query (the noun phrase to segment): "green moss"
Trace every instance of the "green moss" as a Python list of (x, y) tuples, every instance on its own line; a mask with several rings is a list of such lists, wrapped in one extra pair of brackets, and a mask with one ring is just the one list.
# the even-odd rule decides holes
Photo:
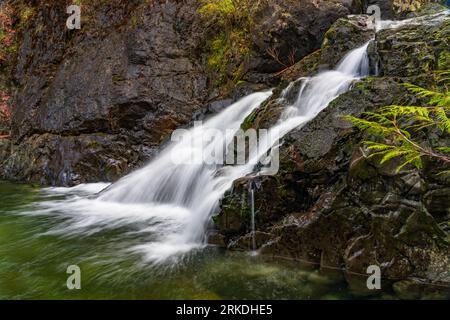
[(244, 121), (241, 125), (241, 129), (245, 131), (251, 128), (252, 127), (255, 120), (257, 116), (257, 110), (254, 110)]
[(377, 77), (370, 76), (366, 78), (359, 82), (355, 85), (355, 88), (364, 92), (367, 92), (371, 90), (371, 84), (376, 78)]
[(324, 37), (324, 39), (321, 46), (321, 49), (324, 50), (324, 48), (331, 46), (334, 42), (335, 37), (336, 39), (337, 32), (334, 25), (332, 25), (325, 34)]
[(99, 142), (95, 140), (92, 140), (88, 142), (87, 147), (90, 148), (96, 148), (100, 146), (100, 143)]
[(242, 77), (246, 72), (246, 67), (247, 63), (251, 57), (252, 41), (251, 36), (254, 24), (253, 19), (254, 13), (257, 9), (259, 5), (249, 0), (203, 0), (199, 9), (199, 12), (207, 29), (211, 32), (211, 39), (206, 45), (207, 66), (213, 76), (213, 85), (221, 87), (222, 91), (228, 91), (241, 82)]
[(33, 17), (34, 13), (34, 8), (26, 6), (24, 7), (23, 7), (20, 13), (20, 19), (22, 23), (24, 23), (28, 22), (31, 17)]
[(364, 9), (364, 0), (357, 0), (353, 1), (354, 5), (357, 9), (359, 12), (363, 13)]
[(205, 1), (202, 7), (200, 8), (199, 13), (203, 16), (208, 16), (220, 14), (222, 15), (226, 15), (234, 13), (236, 10), (236, 8), (232, 0), (215, 0), (211, 1)]
[(18, 19), (18, 23), (16, 25), (16, 31), (19, 32), (23, 30), (29, 26), (31, 20), (35, 17), (36, 11), (35, 7), (30, 6), (23, 2), (19, 2), (19, 3), (15, 9), (15, 15), (16, 15)]
[(120, 75), (115, 74), (113, 75), (112, 76), (112, 80), (113, 84), (116, 84), (120, 82), (125, 80), (125, 78), (124, 77)]
[(216, 84), (221, 85), (225, 80), (226, 76), (227, 64), (227, 60), (226, 58), (230, 51), (225, 33), (223, 32), (215, 37), (209, 44), (209, 55), (207, 63), (209, 69), (217, 74), (216, 80)]
[(209, 45), (209, 54), (207, 64), (209, 69), (215, 73), (216, 77), (214, 84), (218, 86), (225, 85), (231, 81), (233, 85), (237, 85), (241, 80), (242, 75), (245, 73), (245, 69), (244, 64), (245, 60), (249, 58), (250, 53), (250, 49), (246, 44), (245, 35), (240, 32), (232, 32), (229, 34), (222, 32), (211, 41)]
[(268, 108), (270, 104), (270, 100), (267, 100), (262, 103), (260, 107), (256, 109), (245, 119), (241, 125), (241, 129), (245, 131), (253, 127), (257, 118), (261, 114), (263, 115), (267, 113)]
[(139, 17), (137, 15), (133, 15), (131, 18), (131, 24), (133, 28), (137, 27), (139, 23)]

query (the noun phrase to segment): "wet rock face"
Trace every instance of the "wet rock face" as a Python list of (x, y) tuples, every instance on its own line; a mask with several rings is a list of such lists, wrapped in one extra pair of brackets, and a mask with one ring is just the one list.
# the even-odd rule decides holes
[[(375, 31), (367, 15), (352, 15), (345, 18), (341, 18), (336, 21), (325, 34), (323, 42), (320, 49), (307, 56), (291, 67), (282, 75), (282, 83), (275, 89), (273, 97), (263, 107), (258, 109), (247, 118), (243, 125), (244, 130), (249, 127), (258, 128), (269, 128), (278, 120), (286, 105), (287, 104), (293, 104), (296, 100), (301, 84), (300, 78), (314, 75), (321, 71), (333, 69), (352, 49), (359, 47), (363, 45), (370, 40), (375, 38)], [(279, 102), (281, 95), (283, 95), (284, 103)]]
[(321, 48), (319, 63), (321, 69), (329, 70), (334, 68), (347, 52), (362, 45), (375, 37), (374, 25), (367, 15), (357, 15), (337, 20), (326, 33)]
[[(425, 72), (420, 61), (403, 55), (403, 50), (417, 44), (422, 33), (421, 45), (417, 50), (433, 57), (448, 49), (446, 43), (428, 38), (429, 25), (408, 26), (408, 33), (415, 37), (403, 37), (406, 29), (400, 29), (398, 44), (385, 51), (377, 52), (372, 57), (388, 55), (397, 59), (391, 62), (398, 68), (385, 68), (380, 76), (367, 78), (354, 83), (353, 88), (335, 100), (313, 120), (301, 129), (295, 130), (286, 136), (280, 151), (280, 170), (276, 176), (252, 177), (240, 179), (222, 201), (222, 210), (215, 219), (217, 227), (225, 237), (225, 243), (228, 248), (241, 250), (249, 244), (250, 233), (249, 199), (248, 192), (250, 184), (258, 186), (255, 195), (256, 228), (258, 232), (257, 246), (262, 254), (288, 257), (313, 262), (322, 266), (344, 267), (349, 271), (365, 274), (368, 266), (379, 265), (385, 278), (401, 279), (413, 276), (439, 282), (450, 280), (450, 253), (447, 228), (450, 206), (449, 179), (435, 174), (446, 168), (436, 163), (427, 163), (421, 172), (409, 167), (396, 174), (394, 164), (380, 165), (374, 160), (366, 158), (360, 141), (364, 138), (342, 119), (343, 115), (357, 115), (366, 111), (374, 111), (380, 107), (395, 104), (415, 105), (419, 103), (416, 96), (401, 86), (401, 82), (420, 81), (426, 85), (433, 82), (430, 70), (441, 70), (439, 64), (429, 64), (430, 69)], [(277, 90), (275, 97), (251, 116), (252, 121), (248, 125), (257, 128), (266, 128), (277, 120), (284, 107), (277, 98), (281, 90)], [(306, 76), (304, 66), (319, 63), (323, 52), (319, 51), (294, 67), (288, 77), (295, 79), (295, 75)], [(386, 38), (395, 38), (396, 30), (385, 30), (377, 36), (372, 49), (383, 47)], [(435, 33), (444, 34), (448, 31), (448, 24), (444, 22), (432, 27)], [(300, 86), (293, 84), (289, 95), (295, 98)], [(340, 42), (336, 42), (336, 52), (341, 52)]]
[[(73, 184), (90, 181), (115, 179), (151, 155), (172, 130), (190, 121), (193, 112), (201, 107), (207, 92), (207, 76), (195, 55), (195, 48), (199, 45), (201, 29), (196, 24), (196, 6), (173, 2), (155, 3), (150, 6), (139, 6), (137, 2), (112, 1), (108, 10), (115, 10), (113, 16), (104, 6), (95, 7), (86, 13), (94, 25), (82, 25), (87, 31), (64, 31), (65, 21), (65, 7), (60, 5), (42, 8), (36, 19), (36, 25), (25, 32), (15, 76), (21, 84), (14, 102), (12, 125), (12, 138), (21, 154), (12, 156), (5, 168), (5, 174), (8, 178), (28, 180), (54, 184)], [(90, 159), (91, 150), (83, 148), (87, 142), (80, 135), (94, 135), (98, 133), (106, 137), (95, 142), (102, 150), (102, 159)], [(115, 162), (121, 163), (119, 172), (113, 174), (99, 173), (99, 168)], [(119, 134), (124, 137), (125, 145), (117, 146), (114, 142)], [(73, 143), (81, 146), (76, 152), (67, 152)], [(51, 145), (45, 153), (41, 151), (43, 141)], [(42, 169), (47, 173), (41, 177), (31, 172)], [(34, 35), (37, 24), (44, 24), (40, 27), (42, 35)], [(18, 171), (20, 162), (30, 170)], [(53, 153), (53, 158), (62, 158), (59, 162), (46, 157)], [(45, 139), (33, 135), (50, 133)], [(84, 158), (85, 165), (80, 165), (80, 158)], [(38, 161), (31, 160), (38, 154)], [(67, 37), (73, 37), (71, 44)]]
[[(21, 144), (17, 146), (11, 143), (4, 148), (11, 154), (1, 166), (6, 175), (14, 178), (10, 180), (20, 181), (29, 180), (42, 184), (69, 185), (87, 182), (110, 181), (116, 180), (129, 170), (131, 163), (138, 160), (139, 154), (128, 148), (129, 142), (125, 136), (97, 133), (99, 134), (81, 134), (77, 136), (64, 136), (51, 134), (33, 135)], [(88, 177), (79, 173), (89, 173)]]
[(215, 218), (216, 224), (226, 238), (225, 242), (228, 248), (242, 250), (249, 241), (250, 224), (248, 186), (255, 178), (259, 187), (255, 192), (256, 224), (258, 231), (264, 234), (265, 244), (258, 240), (257, 245), (262, 254), (287, 257), (314, 262), (323, 266), (343, 267), (352, 272), (364, 273), (369, 265), (381, 265), (385, 278), (406, 278), (412, 275), (435, 280), (449, 281), (445, 273), (450, 264), (447, 235), (438, 225), (447, 223), (449, 211), (448, 198), (448, 183), (430, 183), (430, 177), (410, 169), (395, 175), (395, 168), (379, 166), (375, 161), (365, 159), (361, 151), (360, 138), (340, 117), (344, 114), (356, 115), (363, 111), (373, 110), (378, 107), (407, 101), (414, 103), (414, 97), (390, 78), (373, 78), (356, 84), (354, 89), (343, 95), (315, 119), (303, 128), (288, 135), (281, 150), (280, 171), (275, 177), (245, 178), (236, 183), (233, 190), (222, 201), (222, 212)]
[[(65, 30), (66, 6), (60, 1), (47, 0), (34, 6), (35, 16), (22, 34), (13, 81), (18, 85), (14, 96), (11, 129), (13, 146), (21, 152), (11, 154), (0, 174), (5, 178), (38, 182), (46, 184), (69, 185), (123, 175), (152, 157), (174, 129), (187, 125), (194, 117), (210, 115), (215, 99), (231, 102), (254, 90), (261, 90), (280, 81), (271, 75), (281, 68), (267, 53), (268, 48), (277, 49), (283, 59), (296, 47), (295, 59), (300, 59), (319, 47), (326, 31), (335, 20), (357, 10), (347, 1), (326, 1), (317, 6), (313, 0), (300, 1), (282, 0), (266, 2), (254, 20), (254, 34), (251, 41), (252, 59), (243, 78), (247, 83), (233, 91), (230, 97), (218, 97), (212, 81), (214, 76), (206, 65), (205, 47), (211, 35), (199, 13), (200, 2), (195, 0), (183, 1), (93, 1), (82, 8), (82, 30), (71, 31)], [(76, 152), (64, 152), (64, 148), (51, 147), (44, 153), (38, 141), (46, 141), (53, 146), (70, 143), (86, 144), (84, 136), (94, 136), (98, 134), (106, 137), (97, 141), (102, 150), (102, 161), (79, 166), (79, 156), (88, 162), (90, 149), (81, 149)], [(127, 162), (118, 175), (99, 174), (96, 165), (118, 161), (123, 157)], [(117, 137), (126, 142), (126, 149), (117, 147), (122, 155), (118, 159), (115, 142)], [(65, 162), (52, 162), (51, 158), (62, 158)], [(38, 171), (48, 172), (40, 177)]]
[(378, 68), (380, 76), (387, 75), (401, 77), (419, 77), (427, 74), (433, 70), (448, 70), (450, 67), (450, 61), (448, 58), (450, 47), (448, 40), (450, 37), (450, 24), (448, 20), (437, 18), (419, 28), (413, 25), (406, 25), (398, 28), (395, 33), (389, 30), (383, 30), (378, 33), (374, 45), (371, 49), (372, 60), (378, 62)]

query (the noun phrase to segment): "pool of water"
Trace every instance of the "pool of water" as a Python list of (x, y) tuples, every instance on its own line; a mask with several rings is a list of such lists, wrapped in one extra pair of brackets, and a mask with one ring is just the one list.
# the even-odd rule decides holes
[[(353, 299), (357, 298), (394, 299), (399, 297), (388, 287), (382, 291), (371, 292), (355, 289), (365, 287), (366, 277), (353, 278), (351, 287), (342, 272), (329, 270), (317, 270), (308, 265), (250, 255), (246, 253), (226, 252), (214, 247), (209, 247), (191, 253), (175, 263), (153, 265), (146, 263), (140, 254), (127, 250), (131, 246), (143, 244), (149, 240), (123, 227), (84, 234), (66, 235), (50, 231), (67, 222), (67, 217), (60, 215), (37, 215), (23, 214), (31, 211), (43, 201), (55, 200), (55, 197), (64, 199), (65, 195), (50, 197), (38, 187), (0, 182), (0, 299)], [(81, 268), (81, 290), (69, 290), (66, 284), (68, 276), (67, 267), (75, 264)]]

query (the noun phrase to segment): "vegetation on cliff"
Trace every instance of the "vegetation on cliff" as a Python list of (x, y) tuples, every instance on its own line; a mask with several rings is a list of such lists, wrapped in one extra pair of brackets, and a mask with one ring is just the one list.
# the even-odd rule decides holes
[[(0, 8), (0, 74), (4, 74), (6, 71), (6, 64), (11, 53), (15, 51), (14, 39), (15, 37), (15, 31), (13, 28), (13, 10), (11, 6), (7, 5), (2, 5)], [(4, 80), (0, 82), (0, 127), (2, 127), (1, 122), (9, 121), (10, 117), (9, 95), (6, 88)], [(5, 133), (2, 129), (4, 128), (0, 128), (0, 136)], [(0, 77), (0, 80), (2, 80), (3, 77)]]
[(216, 86), (225, 86), (229, 89), (239, 82), (251, 57), (251, 48), (252, 42), (251, 38), (254, 27), (255, 12), (261, 5), (261, 1), (243, 0), (202, 0), (199, 12), (206, 26), (212, 34), (207, 46), (208, 57), (207, 60), (207, 66), (215, 75), (213, 83)]
[(0, 136), (8, 136), (12, 110), (11, 106), (12, 76), (15, 65), (17, 61), (17, 55), (21, 40), (20, 36), (35, 13), (34, 8), (25, 1), (17, 1), (5, 2), (0, 5)]

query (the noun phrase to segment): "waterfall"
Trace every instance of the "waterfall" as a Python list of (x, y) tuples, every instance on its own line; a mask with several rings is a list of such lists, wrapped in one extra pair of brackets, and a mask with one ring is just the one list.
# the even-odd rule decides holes
[[(301, 87), (295, 102), (287, 107), (276, 124), (268, 130), (268, 134), (259, 137), (259, 144), (267, 147), (249, 150), (249, 158), (247, 163), (238, 165), (213, 165), (202, 163), (186, 163), (182, 159), (189, 159), (200, 153), (206, 155), (229, 144), (233, 141), (235, 133), (248, 115), (272, 95), (270, 91), (251, 94), (230, 106), (200, 126), (195, 126), (188, 131), (195, 143), (186, 145), (184, 140), (172, 142), (150, 163), (113, 184), (97, 196), (88, 197), (71, 189), (49, 189), (50, 193), (69, 193), (69, 199), (46, 201), (30, 214), (57, 214), (69, 219), (60, 227), (49, 232), (67, 235), (88, 235), (102, 230), (123, 227), (130, 227), (137, 233), (144, 235), (147, 242), (128, 249), (134, 252), (142, 253), (146, 261), (156, 263), (179, 257), (195, 248), (202, 248), (206, 242), (205, 235), (207, 227), (212, 215), (217, 211), (220, 200), (236, 179), (251, 174), (264, 174), (264, 168), (255, 170), (255, 162), (266, 155), (271, 148), (277, 148), (280, 139), (291, 130), (302, 126), (312, 119), (337, 97), (348, 90), (354, 81), (368, 74), (367, 43), (346, 55), (334, 70), (322, 72), (313, 77), (301, 79)], [(222, 138), (218, 137), (205, 142), (203, 137), (208, 130), (217, 130), (225, 133)], [(173, 158), (181, 160), (175, 163)]]

